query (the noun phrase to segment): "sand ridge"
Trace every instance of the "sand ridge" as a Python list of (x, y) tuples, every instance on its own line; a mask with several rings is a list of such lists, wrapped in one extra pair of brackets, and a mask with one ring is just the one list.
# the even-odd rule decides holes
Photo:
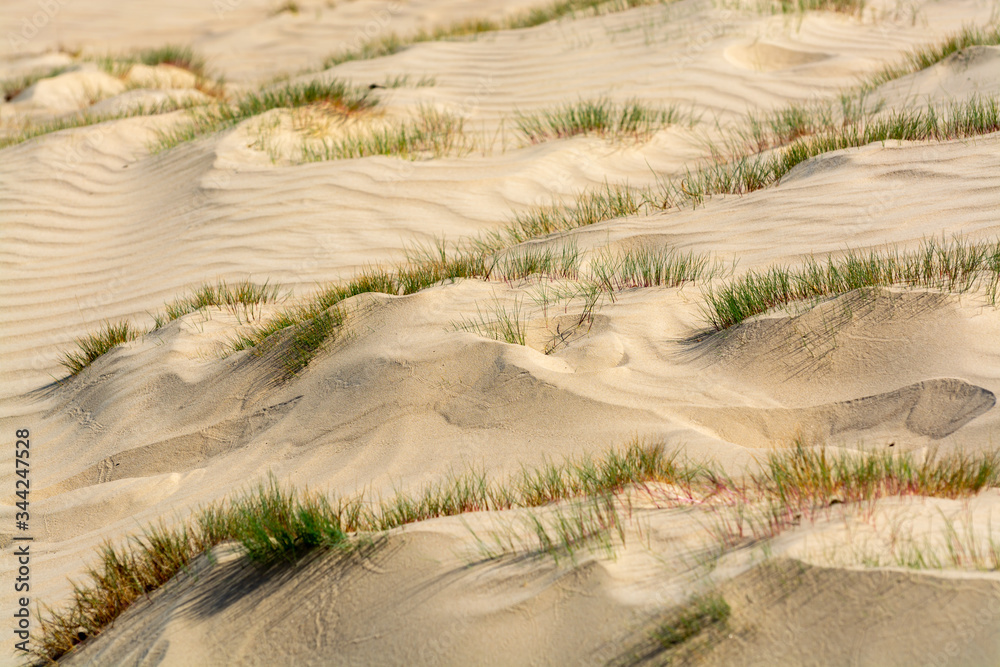
[[(498, 229), (514, 210), (565, 200), (606, 182), (645, 185), (692, 168), (710, 156), (708, 142), (751, 111), (827, 99), (913, 48), (990, 16), (987, 6), (964, 2), (921, 4), (918, 22), (893, 15), (887, 3), (862, 18), (811, 12), (793, 19), (686, 1), (411, 47), (393, 55), (296, 76), (381, 84), (390, 76), (433, 77), (434, 85), (376, 89), (389, 123), (425, 105), (460, 115), (481, 143), (467, 154), (415, 160), (380, 157), (301, 164), (292, 148), (275, 158), (257, 145), (257, 120), (151, 155), (159, 131), (185, 123), (184, 112), (126, 119), (51, 134), (0, 151), (0, 256), (4, 287), (0, 294), (0, 425), (32, 430), (36, 597), (63, 601), (101, 540), (119, 540), (154, 520), (175, 521), (266, 476), (335, 494), (411, 491), (471, 465), (495, 476), (642, 438), (659, 439), (734, 472), (802, 436), (848, 451), (892, 446), (915, 453), (987, 450), (1000, 432), (1000, 312), (982, 294), (893, 289), (859, 291), (767, 314), (730, 331), (710, 335), (704, 311), (705, 285), (627, 290), (602, 303), (592, 323), (552, 348), (553, 331), (567, 331), (579, 317), (573, 305), (537, 305), (532, 281), (455, 280), (409, 295), (361, 295), (348, 301), (345, 328), (296, 377), (285, 377), (281, 342), (263, 354), (225, 352), (231, 338), (251, 325), (220, 307), (192, 313), (107, 353), (68, 383), (57, 361), (76, 337), (122, 317), (149, 326), (151, 311), (204, 281), (248, 279), (281, 284), (295, 294), (286, 304), (264, 306), (261, 318), (367, 266), (400, 261), (413, 243), (461, 239)], [(681, 510), (650, 511), (651, 531), (634, 537), (617, 560), (590, 556), (568, 567), (543, 559), (479, 563), (469, 525), (488, 531), (496, 516), (450, 518), (397, 530), (369, 561), (318, 558), (300, 570), (259, 575), (221, 546), (218, 567), (194, 564), (199, 580), (177, 578), (68, 664), (271, 664), (292, 653), (305, 664), (383, 660), (412, 663), (613, 662), (638, 645), (651, 615), (682, 602), (690, 580), (664, 573), (658, 551), (689, 576), (691, 553), (670, 551), (670, 535), (692, 540), (705, 528)], [(927, 238), (995, 239), (1000, 233), (1000, 133), (960, 141), (880, 143), (822, 154), (797, 166), (775, 186), (743, 196), (717, 196), (694, 208), (620, 218), (534, 241), (535, 247), (576, 245), (590, 261), (599, 251), (648, 245), (709, 253), (733, 275), (851, 248), (915, 248)], [(772, 563), (725, 563), (717, 580), (734, 602), (735, 632), (703, 659), (709, 664), (762, 664), (786, 630), (827, 622), (845, 637), (869, 608), (873, 589), (886, 598), (864, 646), (799, 635), (788, 659), (875, 664), (886, 651), (906, 660), (934, 653), (953, 627), (971, 622), (998, 597), (996, 575), (976, 573), (944, 594), (946, 577), (828, 563), (801, 544), (834, 530), (825, 524), (794, 532)], [(303, 3), (298, 15), (247, 0), (219, 13), (204, 3), (146, 3), (116, 9), (67, 3), (25, 48), (0, 54), (0, 77), (67, 63), (57, 46), (95, 54), (170, 41), (193, 44), (237, 91), (318, 63), (370, 25), (403, 33), (468, 17), (502, 18), (534, 3), (406, 2)], [(205, 96), (179, 72), (136, 70), (133, 85), (87, 66), (43, 82), (0, 107), (2, 121)], [(633, 142), (587, 136), (530, 145), (511, 130), (515, 114), (599, 96), (674, 105), (694, 118)], [(876, 90), (888, 110), (999, 93), (1000, 47), (975, 47)], [(491, 340), (464, 326), (492, 305), (522, 308), (530, 335), (524, 347)], [(893, 617), (926, 604), (943, 610), (930, 630), (894, 635)], [(994, 615), (967, 644), (969, 664), (997, 658)], [(292, 113), (272, 112), (278, 140), (297, 145)], [(37, 5), (15, 0), (0, 26), (4, 36)], [(985, 532), (996, 497), (989, 495), (976, 514)], [(795, 569), (798, 584), (784, 591), (783, 577)], [(482, 654), (482, 636), (492, 637), (494, 654)], [(15, 508), (5, 504), (0, 514), (8, 527)]]

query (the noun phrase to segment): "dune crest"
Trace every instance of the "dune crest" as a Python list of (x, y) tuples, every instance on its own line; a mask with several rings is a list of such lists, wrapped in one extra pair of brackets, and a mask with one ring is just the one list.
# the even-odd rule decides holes
[[(300, 562), (257, 569), (233, 522), (202, 543), (191, 526), (165, 579), (129, 598), (123, 614), (95, 629), (68, 628), (65, 664), (656, 664), (858, 663), (907, 665), (932, 657), (968, 627), (954, 664), (993, 664), (998, 655), (999, 482), (1000, 308), (996, 307), (1000, 249), (1000, 49), (994, 9), (979, 2), (834, 3), (815, 9), (680, 2), (476, 2), (461, 0), (45, 2), (9, 0), (0, 17), (0, 354), (0, 422), (11, 435), (30, 431), (31, 601), (63, 609), (106, 543), (138, 548), (143, 529), (175, 530), (207, 506), (291, 486), (356, 511), (353, 521), (284, 542), (262, 530), (261, 550), (279, 545)], [(16, 560), (0, 559), (0, 615), (14, 619)], [(14, 548), (22, 509), (11, 496), (0, 507), (0, 546)], [(24, 479), (11, 448), (0, 487)], [(941, 464), (933, 483), (908, 475)], [(0, 665), (19, 664), (18, 655), (0, 650)]]

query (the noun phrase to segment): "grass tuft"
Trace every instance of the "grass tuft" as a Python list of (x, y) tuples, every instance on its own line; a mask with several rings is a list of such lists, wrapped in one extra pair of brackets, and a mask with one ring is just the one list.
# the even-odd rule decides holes
[(606, 250), (597, 255), (591, 262), (591, 271), (594, 281), (609, 293), (634, 288), (667, 287), (678, 287), (687, 282), (710, 279), (718, 273), (719, 267), (711, 262), (705, 254), (682, 253), (665, 246), (643, 246), (615, 253)]
[(955, 53), (971, 46), (993, 46), (1000, 45), (1000, 25), (995, 24), (987, 27), (966, 26), (960, 31), (933, 45), (926, 45), (912, 51), (899, 63), (888, 65), (870, 78), (864, 85), (869, 89), (929, 67)]
[(285, 366), (290, 377), (307, 365), (326, 339), (334, 335), (346, 319), (348, 313), (338, 306), (345, 300), (358, 295), (368, 293), (407, 295), (448, 280), (489, 275), (485, 256), (480, 253), (459, 252), (449, 257), (443, 243), (439, 247), (413, 249), (411, 263), (400, 267), (394, 272), (378, 267), (369, 267), (347, 282), (330, 286), (305, 305), (285, 310), (252, 331), (241, 333), (231, 344), (232, 351), (251, 349), (262, 345), (275, 334), (291, 327), (297, 327), (292, 336), (292, 342), (286, 353)]
[(140, 597), (144, 596), (163, 585), (184, 568), (198, 553), (186, 525), (172, 530), (160, 523), (147, 528), (141, 536), (131, 538), (124, 546), (116, 547), (108, 541), (98, 548), (98, 565), (87, 568), (86, 575), (90, 581), (89, 585), (74, 583), (70, 605), (66, 611), (58, 611), (42, 606), (39, 611), (39, 632), (33, 638), (32, 654), (48, 663), (66, 654), (83, 641), (98, 635)]
[(996, 304), (997, 285), (1000, 281), (1000, 241), (972, 243), (957, 239), (947, 244), (926, 240), (918, 251), (903, 253), (894, 250), (861, 252), (849, 251), (839, 259), (830, 258), (824, 264), (811, 257), (802, 268), (773, 267), (765, 271), (751, 271), (726, 285), (706, 291), (707, 318), (717, 330), (726, 329), (775, 307), (802, 300), (844, 294), (855, 289), (901, 285), (963, 292), (978, 287), (984, 287), (991, 301)]
[(301, 159), (305, 162), (359, 158), (377, 155), (393, 155), (410, 158), (416, 158), (423, 155), (440, 156), (465, 152), (472, 149), (464, 140), (462, 119), (456, 116), (439, 112), (429, 108), (421, 108), (415, 119), (396, 126), (360, 131), (338, 139), (325, 139), (303, 143)]
[(192, 112), (191, 122), (181, 127), (161, 133), (155, 150), (160, 151), (166, 150), (185, 142), (232, 127), (249, 118), (277, 108), (295, 108), (313, 105), (334, 114), (345, 116), (371, 109), (378, 102), (370, 97), (368, 89), (334, 80), (329, 82), (314, 81), (296, 84), (286, 83), (264, 90), (247, 93), (232, 104), (221, 103)]
[(285, 0), (272, 12), (271, 16), (276, 16), (285, 13), (296, 15), (300, 13), (301, 9), (300, 5), (294, 0)]
[(640, 196), (626, 185), (616, 186), (605, 184), (603, 188), (588, 191), (581, 195), (572, 208), (560, 205), (539, 206), (524, 212), (516, 213), (501, 230), (490, 233), (476, 241), (476, 245), (484, 251), (493, 251), (557, 232), (566, 231), (616, 218), (637, 214), (644, 205)]
[(301, 499), (294, 489), (283, 489), (272, 475), (267, 484), (260, 484), (255, 492), (245, 496), (233, 506), (230, 522), (233, 527), (231, 538), (239, 541), (250, 561), (266, 566), (281, 562), (294, 562), (310, 550), (321, 547), (330, 548), (342, 546), (347, 538), (338, 513), (334, 512), (326, 498), (316, 494), (305, 493)]
[(116, 56), (112, 55), (100, 56), (95, 59), (99, 67), (111, 75), (120, 77), (125, 76), (133, 65), (138, 64), (153, 66), (163, 64), (185, 69), (203, 79), (206, 75), (206, 63), (203, 57), (198, 54), (189, 46), (170, 44), (164, 46), (140, 50), (131, 54)]
[(323, 68), (327, 69), (346, 62), (384, 57), (395, 54), (414, 44), (426, 42), (475, 36), (481, 33), (529, 28), (553, 21), (566, 16), (618, 12), (638, 7), (656, 4), (662, 4), (665, 0), (556, 0), (545, 6), (532, 8), (508, 17), (501, 22), (484, 19), (468, 19), (430, 30), (422, 30), (404, 37), (391, 33), (376, 37), (353, 49), (344, 50), (327, 58), (323, 63)]
[[(625, 524), (616, 504), (616, 498), (612, 495), (598, 495), (573, 503), (567, 508), (557, 508), (544, 518), (533, 512), (527, 514), (526, 521), (536, 543), (527, 548), (530, 555), (545, 554), (552, 557), (557, 564), (560, 557), (567, 556), (576, 564), (576, 550), (582, 546), (588, 546), (593, 551), (595, 547), (609, 558), (613, 557), (616, 543), (625, 544)], [(515, 544), (508, 544), (506, 551), (511, 552), (518, 550)]]
[(116, 323), (107, 323), (97, 332), (77, 339), (76, 344), (78, 351), (65, 353), (60, 363), (73, 375), (78, 374), (96, 359), (117, 346), (135, 339), (142, 335), (139, 331), (135, 330), (128, 321), (121, 321)]
[(22, 125), (20, 129), (4, 136), (0, 136), (0, 149), (19, 144), (40, 136), (64, 130), (91, 126), (110, 121), (170, 113), (177, 110), (193, 108), (195, 102), (181, 102), (167, 101), (160, 104), (148, 105), (139, 105), (120, 111), (103, 113), (99, 114), (86, 112), (74, 114), (46, 122), (28, 122)]
[(23, 75), (0, 81), (0, 95), (2, 95), (2, 101), (9, 102), (26, 89), (43, 79), (55, 77), (69, 69), (67, 65), (48, 69), (40, 69)]
[(285, 372), (290, 376), (299, 372), (314, 358), (327, 340), (333, 337), (346, 318), (343, 309), (335, 307), (316, 315), (294, 327), (288, 349), (284, 356)]
[(167, 45), (162, 47), (141, 50), (137, 55), (138, 62), (148, 66), (154, 66), (163, 64), (185, 69), (199, 76), (203, 76), (205, 71), (205, 59), (194, 52), (191, 47), (179, 45)]
[(457, 330), (469, 331), (481, 336), (509, 344), (526, 346), (527, 326), (521, 308), (521, 300), (516, 298), (510, 310), (496, 298), (490, 311), (486, 313), (477, 305), (477, 314), (475, 318), (470, 320), (464, 320), (456, 326)]
[(241, 315), (248, 320), (254, 316), (254, 309), (264, 304), (281, 300), (280, 288), (276, 286), (269, 286), (267, 282), (261, 285), (246, 280), (231, 284), (221, 281), (214, 285), (207, 283), (195, 290), (187, 297), (175, 300), (165, 305), (164, 312), (153, 314), (155, 330), (190, 313), (212, 306), (224, 307), (237, 316)]
[(422, 76), (418, 79), (412, 82), (409, 74), (397, 75), (393, 76), (387, 75), (380, 87), (392, 89), (411, 87), (415, 88), (426, 87), (432, 87), (436, 85), (436, 77), (430, 76)]
[(580, 102), (565, 105), (555, 110), (529, 115), (518, 113), (515, 120), (518, 131), (532, 144), (584, 134), (595, 134), (617, 138), (632, 137), (637, 139), (646, 138), (658, 130), (679, 121), (681, 115), (677, 107), (657, 108), (645, 104), (637, 100), (631, 100), (618, 104), (606, 98)]
[[(737, 481), (708, 466), (681, 460), (661, 444), (636, 441), (597, 460), (588, 456), (545, 465), (493, 483), (481, 472), (456, 474), (412, 494), (403, 493), (373, 504), (362, 496), (330, 502), (318, 495), (282, 488), (273, 478), (228, 503), (212, 505), (175, 529), (156, 525), (118, 547), (106, 542), (98, 552), (98, 563), (87, 570), (88, 584), (76, 584), (69, 605), (61, 609), (42, 608), (34, 655), (53, 662), (86, 639), (98, 635), (129, 606), (179, 573), (199, 554), (226, 540), (237, 540), (249, 560), (264, 567), (297, 561), (316, 548), (345, 549), (361, 544), (360, 536), (432, 518), (469, 512), (538, 507), (570, 499), (583, 500), (566, 509), (557, 507), (545, 517), (529, 512), (527, 526), (536, 539), (531, 551), (560, 557), (591, 541), (610, 549), (615, 534), (624, 541), (624, 528), (614, 497), (634, 486), (660, 483), (680, 492), (675, 505), (689, 507), (695, 503), (728, 511), (719, 536), (727, 545), (736, 543), (748, 529), (767, 537), (796, 524), (804, 514), (838, 503), (863, 503), (894, 495), (963, 498), (1000, 485), (1000, 453), (938, 455), (917, 462), (912, 456), (887, 453), (834, 454), (797, 443), (790, 449), (769, 454), (757, 472)], [(724, 599), (709, 596), (695, 599), (669, 618), (653, 637), (666, 650), (680, 645), (708, 629), (725, 624), (730, 612)], [(954, 531), (949, 543), (957, 561), (986, 562), (990, 556)], [(764, 511), (756, 518), (749, 514), (750, 503), (764, 502)], [(515, 547), (500, 544), (504, 553)], [(991, 541), (992, 554), (1000, 553)]]
[(534, 275), (543, 275), (550, 278), (574, 279), (579, 277), (580, 261), (580, 253), (575, 244), (567, 244), (558, 249), (539, 246), (520, 246), (501, 252), (494, 256), (493, 269), (489, 277), (499, 280), (512, 281), (524, 279)]
[(871, 502), (880, 498), (895, 496), (922, 496), (957, 498), (973, 495), (1000, 483), (1000, 456), (996, 452), (976, 455), (959, 452), (946, 455), (930, 455), (920, 463), (909, 456), (897, 456), (888, 451), (878, 451), (859, 456), (829, 454), (825, 449), (810, 449), (798, 441), (792, 451), (769, 454), (761, 473), (752, 477), (754, 486), (765, 495), (779, 500), (788, 507), (811, 508), (827, 506), (834, 500), (847, 503)]

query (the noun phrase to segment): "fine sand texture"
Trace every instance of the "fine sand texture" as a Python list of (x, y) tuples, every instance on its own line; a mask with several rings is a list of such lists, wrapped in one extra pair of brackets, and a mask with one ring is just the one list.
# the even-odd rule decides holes
[[(946, 117), (956, 105), (1000, 96), (1000, 45), (969, 46), (914, 72), (873, 80), (887, 66), (970, 25), (997, 30), (996, 4), (958, 0), (866, 3), (860, 11), (826, 8), (780, 12), (755, 2), (610, 3), (517, 28), (538, 0), (144, 1), (5, 0), (0, 18), (0, 81), (35, 77), (0, 102), (0, 429), (9, 443), (0, 470), (0, 617), (15, 612), (15, 431), (30, 429), (31, 601), (64, 606), (106, 540), (119, 544), (155, 521), (173, 525), (268, 478), (338, 498), (361, 492), (375, 499), (421, 490), (471, 466), (496, 480), (566, 457), (598, 456), (632, 441), (652, 442), (738, 477), (799, 444), (833, 453), (890, 452), (923, 461), (954, 454), (981, 456), (1000, 448), (1000, 309), (986, 279), (964, 288), (897, 282), (792, 300), (722, 330), (713, 326), (708, 297), (750, 273), (837, 261), (851, 252), (913, 254), (928, 243), (995, 244), (1000, 240), (1000, 131), (870, 142), (819, 152), (761, 189), (694, 196), (695, 171), (728, 160), (749, 144), (753, 120), (783, 109), (827, 109), (846, 128), (847, 99), (860, 90), (871, 120), (933, 107)], [(63, 658), (70, 665), (485, 664), (996, 665), (1000, 654), (1000, 491), (988, 489), (970, 499), (887, 497), (798, 519), (786, 531), (711, 551), (717, 515), (662, 500), (674, 492), (648, 487), (614, 497), (629, 521), (611, 552), (585, 548), (559, 559), (524, 548), (535, 516), (556, 516), (583, 500), (430, 519), (375, 534), (366, 550), (309, 552), (299, 564), (263, 570), (248, 564), (237, 543), (222, 543)], [(574, 275), (444, 279), (416, 291), (361, 291), (340, 303), (345, 321), (298, 368), (289, 368), (290, 328), (255, 347), (234, 351), (232, 342), (286, 309), (308, 304), (326, 286), (413, 260), (415, 249), (483, 241), (539, 207), (577, 206), (586, 195), (618, 184), (653, 193), (670, 182), (691, 198), (505, 242), (491, 258), (543, 251), (579, 253)], [(334, 103), (278, 106), (169, 146), (163, 137), (190, 126), (192, 115), (251, 93), (314, 81), (356, 84), (378, 106), (346, 117)], [(519, 119), (587, 100), (673, 109), (671, 118), (646, 131), (534, 137), (519, 131)], [(607, 258), (646, 249), (703, 257), (710, 272), (675, 286), (625, 286), (586, 297), (587, 280)], [(319, 146), (421, 119), (461, 119), (455, 144), (379, 155), (318, 160)], [(246, 307), (207, 306), (166, 322), (153, 318), (167, 303), (219, 281), (277, 285), (281, 301)], [(649, 639), (709, 593), (728, 601), (727, 619), (674, 644)], [(141, 334), (103, 353), (72, 377), (61, 363), (78, 339), (124, 319)], [(100, 59), (169, 44), (187, 46), (206, 60), (203, 73), (176, 62), (109, 66)], [(390, 36), (426, 36), (381, 57), (326, 60)], [(941, 554), (936, 567), (917, 567), (897, 549), (904, 533)], [(434, 29), (486, 20), (496, 29), (433, 37)], [(50, 123), (76, 124), (83, 113), (94, 122), (15, 141), (23, 132)], [(495, 334), (504, 316), (520, 322), (520, 341)], [(5, 628), (0, 665), (22, 663)], [(958, 539), (969, 557), (947, 556)], [(752, 154), (777, 155), (777, 140)], [(962, 538), (935, 542), (959, 525)], [(483, 545), (508, 544), (499, 558)]]

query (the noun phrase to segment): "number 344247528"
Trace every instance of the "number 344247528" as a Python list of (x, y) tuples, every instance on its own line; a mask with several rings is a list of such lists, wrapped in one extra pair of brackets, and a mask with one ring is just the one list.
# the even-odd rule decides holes
[(16, 431), (15, 471), (17, 478), (15, 482), (16, 494), (20, 500), (16, 504), (20, 511), (15, 518), (19, 521), (28, 521), (28, 494), (30, 487), (29, 477), (30, 437), (29, 429), (20, 429)]

